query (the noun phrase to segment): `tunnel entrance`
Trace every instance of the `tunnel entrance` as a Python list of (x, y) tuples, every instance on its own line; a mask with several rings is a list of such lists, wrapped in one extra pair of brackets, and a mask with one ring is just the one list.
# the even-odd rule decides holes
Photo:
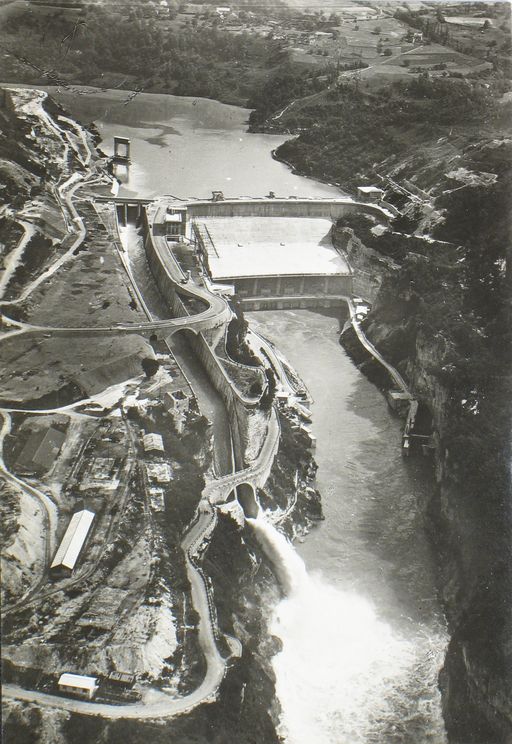
[(254, 489), (250, 484), (244, 483), (237, 487), (236, 491), (237, 495), (237, 499), (241, 506), (247, 518), (257, 518), (260, 508), (255, 495)]

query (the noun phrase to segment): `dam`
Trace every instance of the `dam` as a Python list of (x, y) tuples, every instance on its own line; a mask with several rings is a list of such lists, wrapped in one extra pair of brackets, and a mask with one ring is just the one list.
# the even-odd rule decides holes
[(164, 197), (146, 205), (147, 219), (154, 234), (165, 237), (171, 251), (174, 244), (187, 244), (212, 289), (225, 294), (236, 294), (245, 309), (324, 308), (339, 306), (352, 294), (352, 271), (343, 251), (333, 245), (331, 234), (334, 221), (346, 214), (356, 211), (370, 212), (382, 223), (391, 217), (384, 207), (355, 201), (348, 197), (331, 199), (275, 198), (273, 194), (263, 198), (224, 198), (222, 192), (214, 192), (211, 200), (182, 200)]

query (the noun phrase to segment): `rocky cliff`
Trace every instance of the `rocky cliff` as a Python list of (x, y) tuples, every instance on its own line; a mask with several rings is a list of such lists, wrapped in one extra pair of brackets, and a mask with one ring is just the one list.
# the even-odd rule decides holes
[[(347, 251), (356, 273), (356, 288), (373, 303), (372, 311), (363, 324), (367, 336), (407, 379), (424, 412), (424, 420), (432, 430), (437, 491), (430, 507), (430, 531), (438, 553), (439, 583), (451, 634), (444, 667), (440, 676), (445, 720), (451, 743), (501, 744), (512, 739), (512, 628), (510, 610), (511, 569), (510, 414), (510, 388), (509, 279), (506, 260), (510, 234), (505, 203), (510, 179), (503, 160), (485, 184), (475, 179), (456, 193), (444, 194), (439, 184), (429, 206), (438, 209), (439, 222), (432, 232), (433, 236), (397, 230), (397, 221), (382, 233), (365, 219), (341, 220), (335, 232), (336, 242)], [(374, 364), (362, 355), (354, 332), (347, 331), (341, 341), (366, 372), (374, 372)], [(490, 142), (476, 143), (459, 165), (467, 174), (467, 159), (483, 161)]]

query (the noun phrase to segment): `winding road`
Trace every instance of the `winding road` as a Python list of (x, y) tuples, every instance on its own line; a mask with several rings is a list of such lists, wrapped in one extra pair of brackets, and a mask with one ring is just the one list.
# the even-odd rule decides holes
[[(193, 605), (199, 616), (199, 642), (206, 661), (206, 674), (199, 687), (179, 699), (153, 689), (144, 691), (142, 702), (133, 704), (115, 705), (90, 702), (61, 697), (34, 690), (27, 690), (13, 684), (3, 684), (3, 694), (6, 697), (78, 713), (109, 718), (154, 719), (171, 717), (187, 711), (202, 703), (213, 700), (226, 671), (227, 660), (222, 657), (216, 643), (217, 627), (213, 602), (207, 582), (199, 565), (201, 554), (215, 527), (217, 515), (213, 502), (225, 501), (237, 484), (244, 482), (262, 485), (268, 476), (279, 439), (279, 428), (276, 412), (272, 411), (268, 435), (257, 460), (244, 471), (209, 479), (196, 513), (197, 517), (183, 537), (181, 545), (185, 555)], [(3, 341), (15, 335), (47, 333), (59, 335), (71, 334), (134, 333), (160, 329), (170, 332), (184, 328), (196, 332), (222, 326), (231, 318), (232, 313), (225, 299), (191, 283), (183, 286), (183, 272), (168, 249), (165, 238), (155, 240), (162, 264), (181, 293), (207, 303), (207, 310), (194, 316), (161, 321), (153, 320), (143, 303), (149, 322), (138, 324), (117, 325), (106, 328), (80, 328), (40, 327), (13, 321), (15, 331), (2, 334)], [(71, 248), (25, 288), (20, 297), (3, 305), (13, 306), (25, 300), (36, 287), (49, 278), (66, 262), (85, 237), (85, 227), (72, 201), (75, 191), (87, 180), (80, 174), (72, 174), (55, 192), (66, 216), (70, 231), (76, 233)], [(51, 522), (56, 519), (55, 505), (42, 493), (12, 474), (0, 457), (0, 470), (8, 480), (39, 500), (45, 508), (46, 556), (44, 565), (48, 565), (51, 549), (50, 534), (55, 532)], [(82, 132), (81, 144), (89, 153), (85, 158), (72, 141), (69, 133), (57, 126), (42, 106), (46, 94), (42, 94), (30, 111), (31, 116), (39, 116), (40, 122), (66, 139), (65, 152), (72, 146), (83, 167), (90, 165), (91, 153), (87, 140)], [(3, 420), (0, 438), (0, 444), (10, 430), (10, 413), (0, 408)], [(40, 588), (39, 581), (12, 609), (25, 606)], [(240, 653), (240, 643), (235, 638), (227, 638), (234, 654)], [(127, 263), (122, 262), (133, 286), (134, 280)]]
[[(225, 502), (236, 487), (246, 483), (255, 488), (263, 486), (268, 477), (279, 443), (280, 432), (277, 411), (272, 409), (265, 439), (257, 458), (246, 469), (217, 477), (213, 476), (207, 481), (193, 522), (182, 538), (181, 546), (184, 552), (193, 605), (199, 616), (198, 639), (206, 661), (206, 673), (200, 685), (191, 693), (178, 698), (154, 689), (145, 689), (141, 702), (119, 705), (90, 702), (61, 697), (34, 690), (27, 690), (13, 684), (3, 684), (3, 693), (5, 697), (85, 715), (99, 716), (109, 719), (153, 719), (168, 718), (189, 711), (198, 705), (214, 700), (227, 668), (227, 660), (220, 655), (216, 640), (218, 631), (211, 592), (200, 566), (201, 555), (215, 527), (217, 518), (216, 506)], [(89, 335), (142, 333), (153, 330), (165, 330), (168, 335), (185, 328), (196, 333), (225, 325), (233, 313), (224, 298), (190, 282), (184, 283), (185, 277), (163, 237), (153, 236), (160, 263), (180, 293), (206, 303), (207, 309), (197, 315), (165, 320), (154, 320), (143, 303), (148, 319), (145, 323), (112, 325), (108, 327), (85, 328), (42, 327), (15, 322), (16, 330), (2, 335), (2, 340), (21, 334)], [(69, 228), (75, 235), (71, 248), (27, 287), (18, 299), (4, 304), (15, 305), (25, 299), (41, 282), (46, 280), (67, 261), (85, 237), (85, 227), (72, 201), (76, 190), (93, 175), (90, 170), (88, 176), (72, 175), (57, 189), (58, 199), (67, 215)], [(85, 170), (90, 167), (91, 151), (85, 135), (78, 133), (80, 148), (69, 132), (58, 127), (42, 107), (44, 97), (39, 100), (40, 121), (66, 139), (65, 148), (72, 147)], [(8, 480), (39, 500), (45, 509), (45, 529), (48, 534), (55, 516), (47, 496), (10, 473), (0, 457), (0, 470)], [(405, 381), (393, 367), (387, 363), (366, 337), (358, 323), (352, 301), (347, 298), (352, 324), (361, 342), (369, 352), (383, 364), (401, 389), (408, 392)], [(3, 417), (0, 444), (10, 430), (10, 416), (8, 411), (0, 409)], [(240, 653), (240, 644), (237, 639), (226, 638), (234, 653)], [(122, 261), (132, 285), (136, 285), (128, 264)]]

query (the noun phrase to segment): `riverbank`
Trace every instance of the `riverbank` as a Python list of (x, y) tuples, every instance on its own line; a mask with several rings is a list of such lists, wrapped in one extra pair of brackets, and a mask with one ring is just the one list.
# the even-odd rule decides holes
[(250, 110), (208, 99), (144, 93), (135, 94), (126, 104), (126, 92), (78, 87), (75, 93), (63, 90), (55, 97), (78, 120), (86, 124), (94, 122), (102, 139), (101, 148), (110, 156), (113, 152), (113, 139), (115, 135), (128, 137), (131, 142), (131, 163), (128, 169), (115, 172), (121, 184), (119, 195), (155, 197), (169, 192), (180, 198), (209, 198), (213, 190), (222, 190), (226, 196), (264, 196), (272, 191), (278, 196), (295, 195), (313, 197), (341, 196), (339, 189), (297, 176), (287, 166), (272, 158), (272, 151), (286, 140), (286, 136), (278, 134), (250, 134), (247, 128)]
[[(326, 523), (334, 529), (328, 539), (315, 543), (313, 537), (326, 535), (322, 525), (312, 533), (298, 549), (309, 555), (315, 570), (326, 572), (332, 569), (335, 593), (332, 605), (325, 596), (332, 597), (331, 582), (305, 582), (300, 593), (284, 606), (292, 610), (288, 616), (282, 613), (274, 619), (282, 635), (288, 634), (288, 643), (283, 639), (283, 649), (278, 655), (279, 663), (299, 664), (299, 670), (292, 676), (297, 682), (298, 688), (282, 686), (280, 695), (287, 703), (288, 713), (283, 715), (289, 729), (299, 733), (309, 731), (308, 743), (322, 731), (328, 741), (340, 734), (339, 729), (330, 730), (328, 726), (345, 725), (346, 721), (356, 721), (360, 737), (379, 724), (378, 735), (391, 742), (403, 742), (413, 734), (415, 742), (438, 734), (439, 719), (427, 716), (432, 712), (430, 704), (420, 705), (418, 701), (432, 701), (437, 693), (434, 670), (439, 668), (439, 648), (445, 641), (442, 627), (438, 637), (435, 630), (437, 619), (436, 611), (431, 608), (436, 604), (435, 583), (415, 586), (415, 579), (431, 581), (431, 557), (426, 546), (426, 553), (417, 550), (418, 535), (422, 534), (425, 512), (425, 504), (430, 498), (422, 493), (420, 483), (424, 483), (424, 473), (418, 471), (408, 486), (402, 489), (397, 479), (405, 466), (400, 464), (398, 430), (390, 425), (373, 421), (372, 417), (375, 412), (370, 404), (372, 392), (362, 384), (356, 370), (344, 366), (342, 374), (339, 356), (330, 360), (332, 341), (336, 346), (336, 353), (340, 355), (336, 327), (315, 329), (314, 314), (309, 314), (307, 323), (299, 323), (300, 343), (296, 343), (297, 337), (283, 330), (276, 342), (277, 346), (284, 348), (291, 359), (297, 358), (296, 365), (301, 375), (305, 376), (302, 367), (305, 359), (311, 366), (311, 377), (318, 387), (313, 392), (314, 406), (323, 401), (323, 421), (327, 434), (323, 434), (323, 445), (328, 453), (320, 467), (319, 478), (328, 477), (323, 482), (324, 502), (328, 506)], [(265, 179), (255, 185), (253, 168), (243, 169), (245, 146), (241, 145), (232, 161), (227, 160), (234, 140), (240, 137), (240, 130), (235, 125), (230, 136), (206, 126), (200, 133), (199, 140), (195, 138), (201, 128), (188, 113), (182, 118), (192, 130), (190, 153), (196, 153), (196, 160), (182, 165), (182, 169), (171, 174), (183, 189), (186, 177), (198, 179), (214, 165), (217, 169), (215, 179), (219, 178), (219, 162), (229, 163), (229, 173), (236, 172), (238, 179), (236, 187), (242, 190), (258, 189), (257, 194), (266, 193), (269, 179), (264, 175), (270, 159), (268, 149), (262, 172)], [(390, 345), (384, 349), (386, 356), (390, 348), (396, 356), (404, 348), (399, 339), (406, 337), (408, 341), (407, 350), (416, 339), (402, 317), (393, 317), (397, 285), (388, 284), (372, 319), (370, 334), (375, 343), (388, 339)], [(350, 618), (347, 624), (350, 630), (345, 639), (358, 649), (349, 677), (344, 678), (342, 688), (337, 687), (338, 670), (344, 667), (343, 646), (340, 650), (340, 625), (324, 627), (325, 646), (321, 651), (308, 645), (308, 639), (316, 636), (318, 620), (317, 607), (328, 608), (321, 616)], [(170, 137), (179, 136), (162, 126), (162, 121), (157, 118), (144, 131), (145, 140), (159, 164), (156, 174), (160, 190), (168, 188), (169, 178), (169, 163), (173, 163), (174, 151), (167, 159), (161, 158)], [(325, 700), (346, 700), (347, 696), (359, 683), (358, 693), (369, 707), (363, 709), (356, 695), (351, 701), (357, 704), (345, 711), (341, 722), (338, 708), (326, 712), (327, 728), (321, 728), (325, 721), (317, 723), (311, 710), (304, 706), (297, 712), (296, 700), (308, 699), (315, 710), (321, 710)], [(417, 374), (417, 384), (427, 390), (431, 382), (431, 355), (424, 345), (419, 350), (418, 364), (414, 363)], [(459, 675), (466, 645), (463, 633), (469, 618), (456, 639), (456, 647), (451, 668), (452, 679), (462, 679)], [(459, 523), (455, 500), (444, 501), (448, 511), (444, 513), (447, 534), (456, 536)], [(139, 94), (125, 107), (118, 102), (119, 112), (133, 112), (132, 131), (137, 129), (137, 117), (144, 116), (143, 98)], [(400, 300), (405, 302), (399, 307), (406, 313), (412, 310), (406, 282), (412, 276), (408, 273), (399, 284)], [(425, 639), (417, 630), (426, 616), (434, 623), (432, 634)], [(464, 713), (464, 703), (474, 699), (460, 687), (457, 708)], [(332, 367), (328, 380), (324, 374), (318, 375), (319, 366), (328, 356)], [(411, 670), (416, 662), (421, 669), (421, 690), (416, 687)], [(459, 601), (465, 599), (459, 595), (451, 597), (454, 621), (458, 621)], [(359, 381), (345, 389), (339, 387), (354, 372)], [(389, 643), (390, 653), (384, 659), (384, 665), (379, 667), (382, 645)], [(440, 411), (443, 402), (441, 385), (433, 386)], [(404, 372), (410, 360), (398, 356), (394, 361)], [(146, 173), (136, 163), (134, 169), (140, 182), (144, 184)], [(339, 408), (333, 408), (333, 391), (346, 402)], [(445, 307), (440, 296), (438, 304), (432, 302), (430, 315), (434, 317), (436, 309)], [(364, 656), (368, 638), (377, 639), (368, 656)], [(453, 554), (448, 557), (448, 582), (452, 580)], [(111, 132), (119, 132), (124, 123), (120, 119), (112, 125)], [(315, 616), (307, 615), (304, 609), (314, 604)], [(348, 416), (346, 401), (354, 408), (355, 417)], [(312, 183), (300, 178), (297, 183), (310, 189)], [(364, 699), (364, 685), (366, 681), (372, 694)], [(325, 675), (320, 672), (323, 663), (327, 663), (330, 674)], [(202, 731), (207, 732), (208, 714), (204, 714)], [(394, 680), (387, 687), (378, 685), (383, 679)], [(297, 650), (313, 652), (305, 660)], [(300, 636), (299, 627), (307, 627), (306, 637)], [(440, 414), (441, 429), (449, 424)], [(496, 626), (489, 622), (486, 632), (493, 632)], [(135, 112), (129, 107), (141, 102), (141, 107)], [(428, 263), (418, 261), (416, 268), (424, 268)], [(499, 589), (499, 582), (493, 582), (493, 594)], [(439, 701), (434, 703), (435, 715), (439, 714)], [(209, 161), (214, 142), (218, 148)], [(495, 608), (496, 594), (483, 596), (484, 600), (491, 595)], [(388, 457), (382, 463), (379, 459), (385, 451)], [(208, 137), (200, 140), (204, 130), (208, 130)], [(402, 615), (410, 619), (412, 614), (411, 625), (404, 621)], [(317, 345), (326, 339), (326, 349)], [(259, 632), (263, 626), (255, 625), (255, 633)], [(336, 553), (337, 543), (341, 543), (341, 551)], [(410, 716), (405, 720), (404, 705)], [(263, 141), (268, 148), (269, 141), (266, 135)], [(477, 689), (478, 694), (484, 696), (486, 691)], [(199, 101), (193, 109), (198, 109), (203, 105)], [(233, 189), (231, 175), (226, 178)], [(487, 536), (490, 545), (492, 535), (490, 530)], [(243, 685), (236, 690), (241, 697)], [(308, 622), (301, 626), (302, 619), (307, 617)], [(378, 708), (383, 699), (386, 708)], [(379, 405), (386, 409), (379, 395)], [(457, 403), (466, 391), (461, 390)], [(468, 421), (474, 415), (468, 410)], [(322, 684), (326, 679), (328, 684), (327, 690)], [(142, 155), (140, 162), (149, 163)], [(341, 657), (334, 654), (333, 649), (340, 652)], [(453, 694), (453, 684), (447, 694)], [(333, 659), (335, 668), (328, 666)], [(414, 587), (411, 600), (411, 581)], [(309, 728), (314, 720), (316, 728)], [(482, 542), (483, 552), (488, 547)], [(254, 680), (257, 689), (258, 683), (257, 676)], [(488, 649), (487, 645), (483, 647), (484, 654)], [(347, 417), (352, 423), (351, 427), (347, 423)], [(365, 428), (365, 421), (372, 424)], [(486, 659), (478, 658), (479, 664)], [(434, 725), (434, 734), (429, 727)], [(364, 718), (356, 719), (360, 713)], [(467, 525), (462, 525), (467, 533)], [(341, 734), (347, 736), (346, 729)], [(206, 178), (204, 184), (210, 184)], [(373, 687), (374, 679), (378, 683)], [(193, 101), (187, 104), (193, 106)]]

